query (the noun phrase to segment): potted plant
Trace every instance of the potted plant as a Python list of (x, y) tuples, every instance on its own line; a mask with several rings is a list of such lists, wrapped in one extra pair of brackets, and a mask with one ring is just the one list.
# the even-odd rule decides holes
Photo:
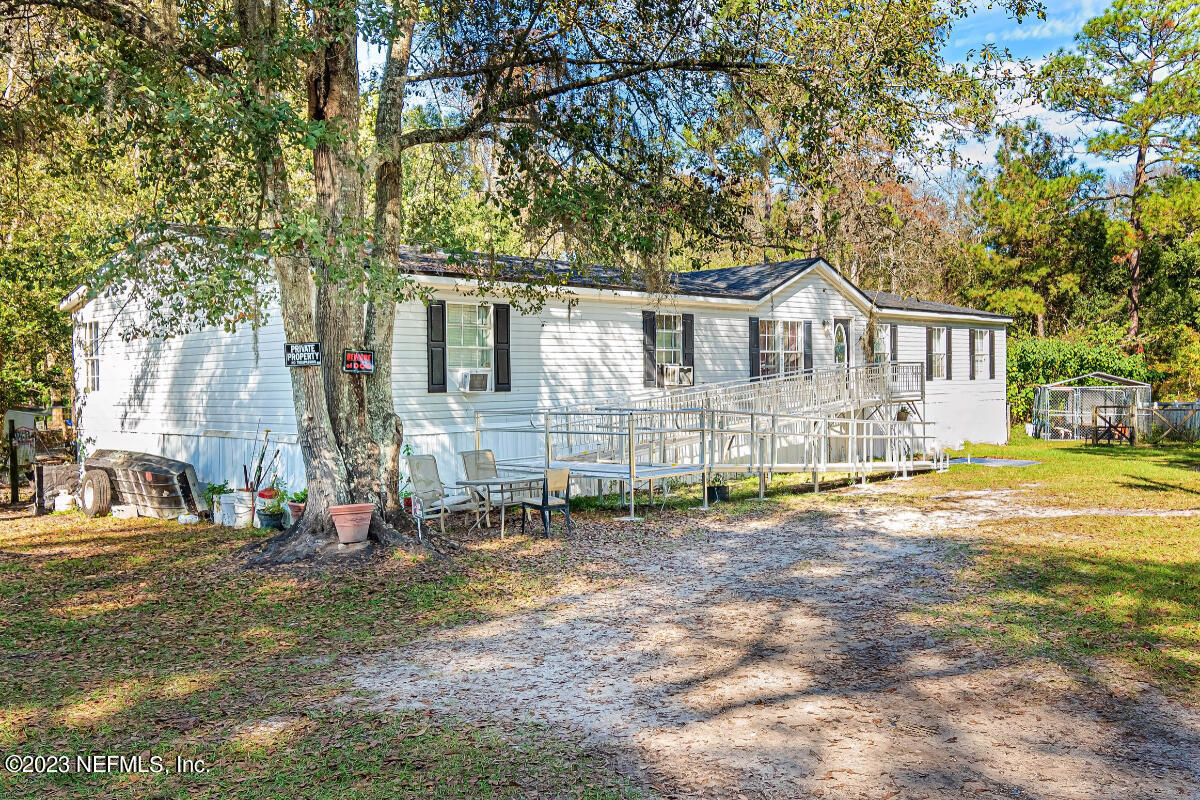
[(297, 522), (303, 514), (307, 498), (307, 489), (302, 489), (289, 495), (288, 500), (286, 504), (290, 518), (293, 523)]
[(721, 474), (714, 474), (711, 478), (707, 490), (707, 498), (708, 502), (727, 502), (729, 499), (729, 487), (725, 481), (725, 476)]
[(202, 496), (209, 508), (212, 520), (218, 524), (225, 525), (229, 524), (223, 505), (220, 498), (225, 495), (233, 493), (226, 480), (218, 484), (214, 483), (206, 484), (202, 492)]
[(283, 530), (283, 518), (284, 510), (282, 497), (277, 491), (274, 497), (268, 498), (267, 501), (258, 512), (258, 516), (260, 525), (263, 529)]
[(329, 508), (339, 540), (342, 544), (351, 544), (366, 541), (375, 506), (371, 503), (355, 503), (353, 504), (334, 505)]

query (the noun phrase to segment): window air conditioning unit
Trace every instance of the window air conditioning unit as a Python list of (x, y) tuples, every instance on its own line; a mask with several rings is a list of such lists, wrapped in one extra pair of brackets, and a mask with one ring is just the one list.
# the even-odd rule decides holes
[(661, 365), (660, 367), (663, 387), (668, 387), (689, 386), (693, 385), (693, 377), (694, 371), (692, 367), (685, 367), (678, 365)]
[(472, 393), (489, 391), (491, 386), (491, 379), (492, 375), (490, 371), (467, 371), (461, 374), (460, 383), (460, 391)]

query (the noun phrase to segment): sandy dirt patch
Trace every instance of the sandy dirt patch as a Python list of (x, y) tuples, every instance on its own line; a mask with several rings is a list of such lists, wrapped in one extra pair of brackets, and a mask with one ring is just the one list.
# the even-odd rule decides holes
[(1035, 798), (1062, 800), (1200, 797), (1200, 716), (1147, 688), (1116, 694), (1084, 685), (1053, 664), (999, 665), (971, 646), (942, 644), (903, 615), (918, 606), (944, 599), (950, 578), (940, 566), (952, 541), (928, 533), (1014, 513), (1003, 497), (961, 497), (955, 509), (934, 513), (875, 506), (806, 513), (771, 522), (741, 522), (727, 528), (697, 514), (687, 540), (662, 547), (612, 547), (596, 556), (615, 560), (630, 578), (615, 589), (549, 598), (537, 608), (488, 622), (441, 631), (358, 665), (353, 679), (374, 705), (395, 709), (423, 709), (502, 724), (530, 721), (612, 752), (626, 770), (670, 797)]

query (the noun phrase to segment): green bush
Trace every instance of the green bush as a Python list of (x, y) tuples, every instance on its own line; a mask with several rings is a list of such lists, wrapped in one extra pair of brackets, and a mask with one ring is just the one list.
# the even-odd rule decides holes
[(1099, 371), (1134, 380), (1152, 382), (1159, 376), (1148, 365), (1143, 354), (1127, 354), (1115, 341), (1054, 338), (1022, 338), (1009, 341), (1007, 358), (1008, 398), (1014, 421), (1030, 421), (1035, 390), (1038, 385), (1059, 381), (1095, 371)]

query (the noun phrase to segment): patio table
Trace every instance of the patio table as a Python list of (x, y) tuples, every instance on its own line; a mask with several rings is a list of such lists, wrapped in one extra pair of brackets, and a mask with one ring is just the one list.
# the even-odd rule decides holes
[(544, 481), (542, 477), (532, 479), (527, 476), (499, 476), (497, 477), (459, 480), (456, 485), (473, 491), (483, 499), (485, 504), (485, 512), (469, 530), (474, 530), (481, 527), (485, 521), (489, 521), (490, 512), (492, 507), (492, 498), (493, 492), (499, 495), (500, 527), (501, 539), (505, 534), (505, 512), (507, 506), (519, 504), (518, 493), (540, 489)]

